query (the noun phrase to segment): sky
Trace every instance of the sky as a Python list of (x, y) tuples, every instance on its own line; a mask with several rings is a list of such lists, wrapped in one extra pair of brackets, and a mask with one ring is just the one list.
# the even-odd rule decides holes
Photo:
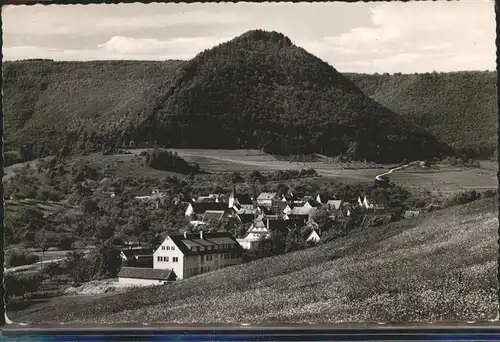
[(190, 59), (200, 52), (252, 29), (259, 29), (279, 31), (289, 37), (292, 42), (324, 60), (342, 72), (385, 73), (403, 73), (469, 70), (495, 70), (495, 19), (493, 0), (471, 0), (467, 1), (355, 3), (244, 3), (146, 4), (92, 5), (9, 6), (2, 8), (4, 61), (34, 58), (47, 58), (57, 60), (105, 60), (116, 59), (149, 60)]

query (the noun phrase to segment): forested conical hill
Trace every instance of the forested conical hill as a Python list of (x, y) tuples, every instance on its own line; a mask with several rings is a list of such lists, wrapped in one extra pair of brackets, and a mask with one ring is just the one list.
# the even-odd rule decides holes
[(248, 32), (227, 42), (201, 53), (190, 61), (142, 62), (68, 62), (36, 61), (7, 63), (4, 68), (5, 126), (7, 149), (20, 148), (27, 159), (53, 153), (61, 148), (64, 141), (75, 150), (100, 148), (104, 145), (127, 146), (131, 140), (151, 146), (155, 144), (181, 148), (262, 148), (268, 152), (279, 154), (293, 154), (317, 152), (329, 155), (345, 154), (353, 158), (388, 162), (429, 157), (445, 152), (448, 149), (414, 124), (403, 122), (402, 118), (364, 95), (355, 84), (326, 63), (296, 46), (286, 37), (279, 33), (257, 30)]
[(496, 73), (492, 71), (459, 71), (461, 72), (412, 74), (346, 74), (364, 93), (393, 111), (410, 119), (419, 124), (432, 134), (455, 149), (465, 151), (474, 156), (483, 157), (491, 157), (497, 149), (497, 128), (498, 124), (496, 86)]
[(150, 102), (157, 101), (153, 114), (142, 130), (151, 134), (150, 139), (166, 145), (187, 148), (262, 148), (267, 152), (279, 154), (292, 154), (317, 152), (329, 155), (346, 154), (353, 158), (390, 162), (434, 156), (444, 151), (444, 147), (414, 125), (403, 122), (399, 116), (365, 96), (353, 82), (338, 72), (333, 67), (291, 43), (288, 38), (279, 33), (256, 30), (248, 32), (230, 41), (203, 52), (180, 67), (170, 87), (162, 89)]

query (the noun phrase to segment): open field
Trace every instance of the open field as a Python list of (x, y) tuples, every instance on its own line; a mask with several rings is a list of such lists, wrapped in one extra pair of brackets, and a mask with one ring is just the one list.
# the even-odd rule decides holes
[(79, 211), (78, 207), (59, 202), (47, 201), (42, 201), (31, 199), (24, 199), (20, 200), (4, 200), (4, 206), (7, 216), (10, 212), (12, 214), (19, 213), (23, 210), (30, 208), (35, 209), (41, 211), (45, 215), (49, 215), (61, 210), (74, 211)]
[[(321, 176), (347, 183), (368, 182), (373, 182), (376, 176), (395, 165), (387, 165), (382, 168), (347, 168), (339, 164), (330, 164), (326, 161), (306, 162), (292, 162), (280, 160), (269, 154), (256, 150), (170, 149), (188, 162), (198, 163), (203, 170), (216, 173), (235, 172), (251, 172), (255, 170), (263, 172), (269, 171), (310, 168), (314, 168)], [(429, 189), (447, 192), (473, 189), (480, 190), (497, 188), (497, 180), (496, 173), (498, 168), (495, 162), (481, 160), (482, 168), (462, 168), (439, 165), (431, 170), (408, 169), (395, 172), (389, 176), (392, 181), (408, 188), (416, 188), (423, 187)], [(77, 157), (69, 161), (85, 162), (111, 177), (155, 177), (160, 178), (173, 175), (185, 177), (171, 172), (155, 170), (147, 166), (144, 157), (139, 155), (144, 149), (130, 150), (131, 154), (102, 155), (98, 153)], [(19, 169), (23, 165), (18, 164), (5, 168), (4, 180), (12, 176), (14, 170)]]
[[(181, 157), (190, 162), (197, 162), (205, 170), (212, 172), (250, 172), (254, 170), (268, 171), (292, 169), (313, 168), (322, 176), (349, 183), (354, 182), (373, 182), (376, 175), (382, 173), (383, 169), (376, 168), (366, 169), (344, 169), (321, 161), (304, 163), (281, 161), (270, 155), (256, 150), (190, 150), (172, 149)], [(460, 168), (438, 165), (435, 169), (428, 171), (410, 169), (394, 172), (390, 177), (392, 181), (410, 188), (421, 187), (446, 191), (456, 191), (470, 189), (496, 189), (498, 184), (496, 174), (497, 170), (496, 163), (488, 161), (483, 161), (484, 167), (479, 169), (471, 168)], [(388, 165), (388, 169), (394, 165)]]
[(9, 316), (17, 322), (71, 323), (86, 322), (106, 323), (123, 322), (201, 322), (251, 323), (294, 322), (406, 321), (471, 320), (493, 319), (498, 311), (497, 253), (498, 203), (496, 197), (434, 212), (421, 217), (393, 223), (381, 227), (354, 231), (348, 236), (321, 246), (207, 273), (161, 287), (131, 290), (126, 293), (84, 300), (65, 298), (55, 299), (36, 311), (12, 312)]

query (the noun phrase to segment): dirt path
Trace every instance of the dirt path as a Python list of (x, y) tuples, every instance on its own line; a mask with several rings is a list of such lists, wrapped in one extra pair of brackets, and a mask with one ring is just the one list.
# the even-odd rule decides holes
[(27, 265), (17, 266), (16, 267), (6, 268), (4, 271), (5, 274), (10, 273), (23, 271), (27, 271), (39, 267), (43, 264), (46, 264), (56, 262), (60, 262), (64, 260), (65, 259), (61, 258), (59, 259), (55, 259), (42, 261)]
[(375, 177), (376, 180), (381, 181), (382, 181), (382, 178), (380, 177), (386, 176), (390, 174), (395, 171), (402, 170), (407, 168), (410, 166), (414, 166), (418, 165), (419, 161), (415, 161), (395, 168), (389, 170), (389, 171), (376, 176)]

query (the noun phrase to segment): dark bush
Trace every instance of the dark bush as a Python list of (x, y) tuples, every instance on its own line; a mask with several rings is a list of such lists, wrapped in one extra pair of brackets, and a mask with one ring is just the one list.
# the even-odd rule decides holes
[(484, 198), (489, 198), (494, 197), (498, 195), (498, 191), (496, 190), (486, 190), (481, 193), (481, 197)]
[(32, 253), (28, 253), (27, 251), (23, 250), (15, 249), (17, 250), (11, 250), (7, 252), (5, 256), (6, 264), (7, 267), (13, 267), (32, 264), (38, 262), (40, 259), (40, 257)]
[(43, 278), (40, 273), (27, 273), (29, 274), (21, 273), (10, 273), (5, 275), (4, 279), (4, 283), (6, 288), (6, 294), (8, 298), (13, 296), (16, 297), (23, 297), (27, 294), (36, 292), (40, 285)]
[(199, 173), (200, 169), (196, 163), (192, 165), (188, 163), (183, 159), (176, 154), (166, 150), (156, 149), (156, 148), (147, 152), (146, 157), (146, 164), (151, 167), (158, 170), (175, 172), (183, 174), (193, 174)]

